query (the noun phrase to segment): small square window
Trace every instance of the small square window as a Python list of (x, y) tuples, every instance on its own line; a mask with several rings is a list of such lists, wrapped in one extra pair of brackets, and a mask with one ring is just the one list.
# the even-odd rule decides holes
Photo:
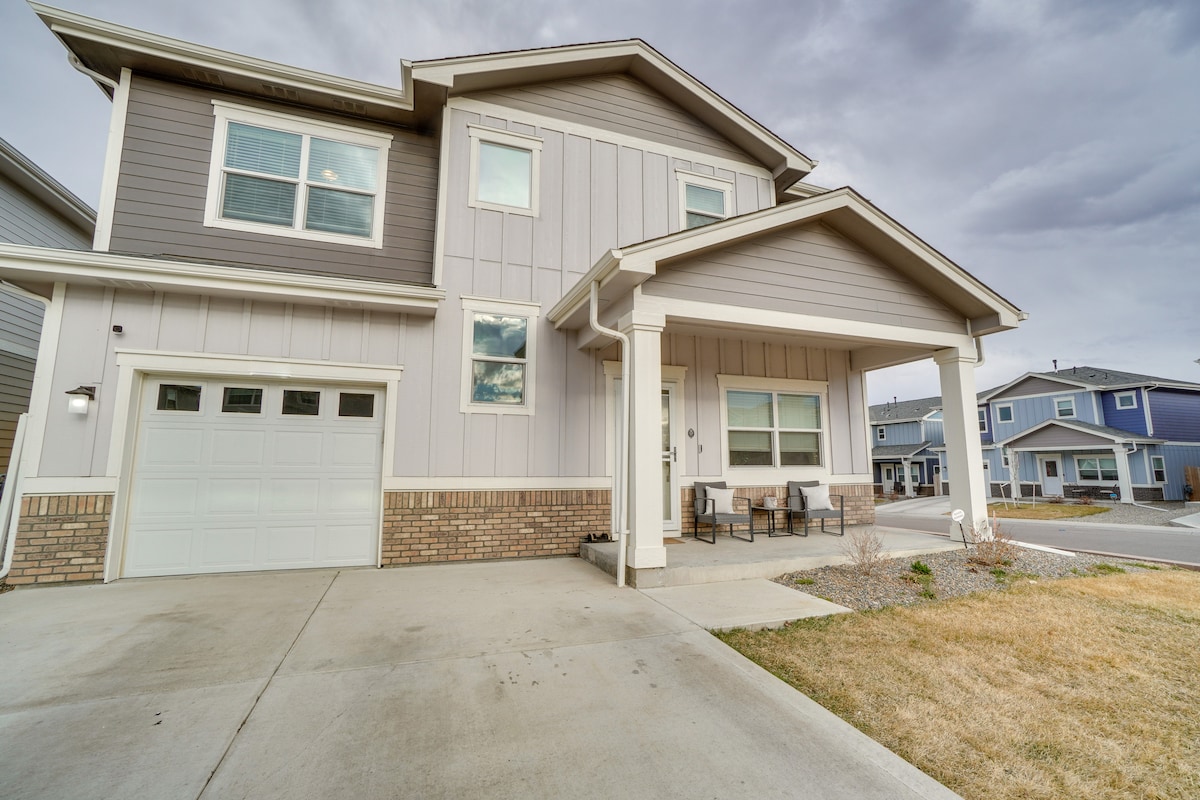
[(1006, 423), (1011, 423), (1013, 420), (1013, 405), (1000, 405), (996, 407), (996, 416), (997, 422)]
[(699, 227), (726, 219), (732, 214), (733, 184), (729, 181), (680, 169), (676, 169), (676, 177), (679, 187), (680, 227), (685, 230)]
[(157, 410), (197, 412), (200, 408), (201, 387), (192, 385), (159, 384)]
[(250, 388), (224, 387), (223, 392), (222, 413), (250, 413), (257, 414), (262, 412), (262, 389)]
[(1116, 407), (1119, 409), (1137, 409), (1137, 396), (1135, 392), (1122, 392), (1114, 395)]
[(375, 394), (363, 393), (348, 393), (344, 392), (339, 394), (339, 405), (338, 416), (343, 417), (350, 417), (373, 418)]
[(315, 416), (319, 415), (320, 391), (292, 390), (284, 390), (281, 412), (285, 415), (292, 415)]
[(477, 125), (469, 125), (471, 141), (471, 166), (468, 204), (473, 207), (534, 216), (538, 216), (539, 170), (542, 140), (531, 136), (517, 134)]
[(1069, 397), (1065, 398), (1055, 398), (1055, 410), (1056, 418), (1064, 419), (1065, 418), (1074, 418), (1076, 415), (1074, 398)]

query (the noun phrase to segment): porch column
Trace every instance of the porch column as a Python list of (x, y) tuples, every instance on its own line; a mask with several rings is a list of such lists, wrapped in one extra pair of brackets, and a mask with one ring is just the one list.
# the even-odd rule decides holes
[(911, 480), (911, 462), (907, 459), (902, 459), (901, 465), (904, 472), (904, 478), (905, 496), (911, 499), (914, 495)]
[(630, 459), (628, 481), (628, 497), (631, 535), (627, 553), (627, 566), (636, 569), (662, 568), (666, 565), (666, 550), (663, 540), (663, 514), (661, 370), (661, 334), (665, 327), (665, 314), (635, 310), (622, 317), (618, 324), (620, 331), (629, 337), (630, 379)]
[(1132, 483), (1128, 460), (1128, 455), (1123, 447), (1114, 447), (1113, 450), (1117, 467), (1118, 475), (1118, 483), (1120, 491), (1120, 502), (1132, 504), (1134, 501)]
[[(982, 447), (978, 427), (975, 375), (976, 355), (958, 348), (951, 348), (934, 353), (934, 362), (938, 365), (942, 395), (947, 464), (950, 474), (950, 487), (949, 492), (951, 509), (961, 509), (966, 513), (962, 526), (982, 531), (988, 527), (985, 479), (983, 469)], [(951, 538), (961, 541), (962, 535), (957, 524), (949, 522)]]

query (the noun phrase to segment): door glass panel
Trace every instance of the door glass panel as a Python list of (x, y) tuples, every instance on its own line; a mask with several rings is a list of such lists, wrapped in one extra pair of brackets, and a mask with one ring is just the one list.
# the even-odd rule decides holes
[(663, 519), (668, 522), (672, 520), (672, 509), (673, 503), (672, 498), (673, 494), (671, 490), (671, 464), (669, 460), (662, 461), (662, 480), (663, 484), (662, 489)]
[(662, 451), (667, 454), (671, 449), (670, 405), (670, 394), (668, 390), (663, 390), (661, 397), (661, 415), (662, 437)]
[(252, 388), (224, 387), (223, 391), (222, 412), (227, 413), (251, 413), (256, 414), (261, 413), (262, 405), (262, 389)]
[(1056, 461), (1045, 461), (1045, 471), (1046, 477), (1054, 478), (1058, 476), (1058, 466)]
[(201, 386), (182, 385), (160, 384), (158, 395), (157, 410), (185, 411), (199, 411), (201, 390)]
[(299, 415), (314, 416), (319, 415), (320, 391), (285, 390), (283, 394), (282, 415)]

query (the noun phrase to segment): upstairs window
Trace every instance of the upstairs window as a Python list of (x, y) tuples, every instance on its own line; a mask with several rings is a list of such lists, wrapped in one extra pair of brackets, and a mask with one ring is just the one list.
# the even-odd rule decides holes
[(1013, 406), (1010, 404), (996, 406), (996, 417), (998, 423), (1011, 423), (1013, 420)]
[(532, 216), (538, 216), (541, 139), (533, 137), (470, 124), (471, 151), (469, 205), (473, 207)]
[(1073, 397), (1067, 397), (1063, 398), (1055, 398), (1054, 402), (1055, 408), (1055, 416), (1059, 419), (1071, 419), (1076, 417), (1075, 401)]
[(381, 248), (387, 153), (390, 146), (391, 136), (213, 101), (216, 125), (204, 224), (208, 226)]
[(1154, 483), (1167, 483), (1167, 478), (1165, 462), (1165, 457), (1161, 456), (1151, 456), (1151, 463)]
[(987, 412), (986, 407), (978, 407), (978, 424), (980, 433), (985, 433), (988, 431), (987, 416)]
[(1137, 409), (1137, 393), (1133, 391), (1126, 392), (1119, 392), (1114, 395), (1115, 404), (1118, 409)]
[(690, 229), (720, 221), (730, 216), (732, 212), (732, 198), (733, 184), (726, 180), (682, 170), (675, 170), (680, 189), (679, 205), (681, 219), (680, 224), (682, 229)]
[(886, 441), (886, 426), (878, 426), (876, 429), (876, 437), (878, 441)]

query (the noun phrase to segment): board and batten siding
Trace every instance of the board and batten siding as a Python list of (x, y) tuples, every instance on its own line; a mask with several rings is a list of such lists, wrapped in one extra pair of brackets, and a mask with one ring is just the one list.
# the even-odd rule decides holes
[(649, 295), (923, 329), (959, 333), (964, 331), (964, 319), (935, 297), (895, 271), (880, 259), (824, 224), (816, 223), (769, 234), (659, 268), (658, 274), (642, 285), (642, 291)]
[(471, 98), (530, 113), (696, 151), (707, 155), (748, 162), (754, 161), (746, 153), (708, 126), (654, 89), (626, 74), (613, 74), (525, 86), (520, 86), (466, 95)]
[[(110, 251), (193, 259), (263, 269), (419, 284), (431, 283), (437, 185), (438, 139), (406, 130), (300, 110), (291, 107), (135, 76), (131, 85), (110, 245)], [(204, 227), (203, 223), (214, 128), (213, 99), (225, 99), (237, 104), (289, 114), (302, 119), (325, 120), (394, 136), (389, 153), (382, 249)]]
[[(404, 314), (221, 297), (70, 285), (67, 290), (50, 396), (57, 401), (50, 404), (40, 467), (41, 476), (97, 476), (105, 474), (117, 385), (116, 348), (167, 352), (247, 355), (265, 359), (284, 358), (390, 366), (403, 364), (406, 354)], [(84, 417), (66, 414), (66, 404), (57, 402), (64, 392), (82, 384), (97, 386), (95, 412)], [(123, 333), (112, 333), (113, 325), (121, 325)], [(243, 376), (241, 380), (253, 383), (253, 376)], [(425, 425), (420, 419), (407, 424)]]

